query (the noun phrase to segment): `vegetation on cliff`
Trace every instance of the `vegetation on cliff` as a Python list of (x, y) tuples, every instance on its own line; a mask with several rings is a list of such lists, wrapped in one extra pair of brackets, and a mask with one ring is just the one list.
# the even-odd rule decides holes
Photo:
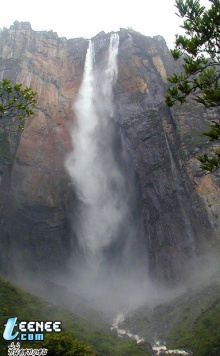
[(220, 351), (220, 340), (219, 336), (220, 330), (220, 324), (219, 320), (220, 310), (220, 300), (216, 300), (208, 309), (203, 311), (199, 316), (192, 324), (187, 320), (188, 316), (185, 317), (172, 331), (169, 336), (168, 340), (168, 344), (175, 348), (189, 348), (194, 351), (194, 356), (218, 356)]
[[(175, 49), (171, 52), (175, 61), (182, 57), (183, 59), (183, 72), (179, 74), (175, 74), (167, 79), (174, 85), (167, 89), (166, 102), (169, 106), (173, 106), (175, 102), (185, 103), (188, 97), (197, 102), (202, 104), (207, 108), (216, 108), (220, 106), (220, 49), (220, 41), (219, 37), (220, 29), (220, 0), (211, 0), (212, 4), (211, 9), (205, 9), (205, 7), (201, 6), (199, 0), (176, 0), (176, 6), (178, 10), (178, 16), (184, 19), (183, 25), (181, 27), (185, 30), (186, 36), (176, 35)], [(201, 168), (209, 172), (212, 172), (220, 168), (220, 149), (218, 143), (220, 139), (220, 121), (213, 120), (208, 131), (203, 134), (208, 137), (209, 141), (216, 143), (215, 145), (202, 155), (197, 157), (201, 164)]]
[(5, 164), (9, 164), (13, 159), (13, 154), (17, 145), (18, 138), (17, 132), (18, 134), (19, 129), (23, 129), (25, 121), (29, 117), (34, 114), (34, 110), (33, 110), (37, 103), (36, 98), (37, 94), (29, 87), (23, 88), (21, 84), (12, 84), (10, 80), (4, 78), (0, 83), (0, 163)]
[(0, 129), (4, 129), (10, 131), (14, 129), (15, 122), (18, 126), (18, 128), (23, 128), (25, 121), (25, 119), (29, 117), (34, 114), (33, 108), (36, 106), (36, 94), (31, 88), (27, 87), (23, 89), (21, 84), (12, 84), (10, 80), (4, 78), (0, 83)]
[[(147, 343), (136, 344), (136, 342), (126, 339), (121, 339), (109, 332), (106, 324), (101, 328), (96, 327), (85, 320), (69, 312), (45, 302), (35, 297), (16, 288), (10, 283), (2, 278), (0, 278), (0, 334), (3, 335), (4, 325), (9, 317), (16, 317), (21, 321), (46, 321), (51, 320), (62, 321), (62, 332), (58, 334), (53, 333), (47, 334), (44, 341), (21, 342), (21, 348), (48, 348), (48, 355), (58, 356), (87, 355), (97, 355), (127, 356), (150, 355), (147, 350), (149, 346)], [(0, 346), (0, 354), (4, 356), (7, 352), (7, 348), (10, 342), (2, 339)]]
[(183, 293), (169, 301), (160, 304), (151, 309), (148, 306), (142, 307), (132, 315), (125, 320), (125, 327), (138, 334), (142, 337), (146, 338), (152, 343), (156, 336), (156, 340), (166, 341), (168, 349), (178, 349), (191, 350), (194, 356), (218, 356), (220, 353), (220, 321), (219, 317), (220, 309), (220, 285), (218, 279), (209, 284), (204, 286), (193, 286)]

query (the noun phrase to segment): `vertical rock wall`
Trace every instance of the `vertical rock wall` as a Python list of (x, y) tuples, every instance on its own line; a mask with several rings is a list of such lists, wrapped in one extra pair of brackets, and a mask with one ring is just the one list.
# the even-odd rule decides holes
[[(123, 132), (126, 147), (131, 157), (139, 186), (140, 204), (145, 226), (146, 259), (152, 276), (162, 280), (177, 280), (184, 270), (192, 256), (202, 253), (206, 248), (206, 242), (214, 239), (219, 228), (214, 216), (218, 215), (216, 198), (219, 191), (215, 178), (198, 176), (198, 167), (195, 168), (194, 151), (189, 149), (184, 135), (192, 131), (192, 122), (201, 127), (207, 124), (206, 114), (199, 108), (195, 113), (190, 105), (184, 110), (178, 107), (171, 112), (164, 104), (164, 98), (167, 76), (177, 69), (162, 37), (149, 38), (135, 32), (121, 29), (120, 37), (118, 82), (115, 89), (116, 123)], [(85, 57), (88, 41), (84, 39), (67, 40), (59, 37), (54, 32), (34, 32), (28, 23), (16, 23), (8, 30), (4, 30), (0, 35), (0, 75), (31, 86), (38, 94), (39, 98), (35, 116), (28, 121), (21, 137), (15, 160), (10, 169), (2, 167), (2, 181), (0, 187), (1, 205), (3, 209), (0, 231), (0, 243), (4, 251), (2, 255), (2, 266), (6, 265), (6, 255), (12, 261), (18, 258), (34, 270), (43, 268), (60, 270), (68, 261), (71, 249), (74, 249), (74, 239), (72, 235), (73, 213), (77, 200), (63, 163), (66, 155), (71, 149), (69, 130), (74, 119), (71, 107), (82, 79)], [(101, 33), (94, 38), (97, 62), (103, 56), (107, 56), (109, 36)], [(201, 145), (195, 145), (194, 149), (199, 150)], [(18, 250), (23, 252), (16, 257)], [(191, 122), (188, 114), (192, 116)]]

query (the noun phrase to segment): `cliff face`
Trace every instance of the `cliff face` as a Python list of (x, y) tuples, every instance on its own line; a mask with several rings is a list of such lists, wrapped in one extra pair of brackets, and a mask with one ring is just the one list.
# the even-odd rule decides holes
[[(59, 39), (55, 33), (39, 33), (32, 31), (29, 24), (18, 25), (1, 34), (1, 76), (21, 82), (37, 91), (38, 95), (38, 105), (35, 117), (29, 121), (22, 135), (13, 166), (11, 172), (11, 182), (9, 194), (4, 212), (4, 226), (1, 234), (4, 238), (4, 243), (10, 244), (10, 248), (13, 258), (18, 258), (17, 251), (22, 250), (22, 260), (28, 260), (28, 264), (36, 268), (36, 265), (50, 266), (54, 268), (54, 264), (58, 266), (66, 259), (69, 249), (71, 231), (70, 222), (68, 218), (68, 187), (69, 179), (63, 165), (65, 155), (71, 148), (69, 133), (69, 126), (73, 118), (71, 106), (81, 81), (87, 44), (87, 40), (73, 40)], [(3, 187), (5, 174), (3, 174), (2, 187)]]
[[(184, 108), (177, 107), (171, 112), (164, 104), (166, 77), (176, 69), (165, 43), (162, 37), (149, 38), (134, 32), (121, 29), (119, 33), (120, 41), (118, 64), (118, 80), (115, 90), (116, 123), (121, 127), (127, 149), (131, 157), (139, 184), (141, 209), (144, 221), (144, 236), (147, 253), (146, 257), (151, 274), (157, 278), (173, 280), (182, 273), (190, 258), (206, 249), (206, 242), (212, 240), (219, 228), (218, 207), (219, 191), (214, 177), (201, 177), (196, 161), (192, 157), (202, 144), (194, 141), (193, 132), (207, 125), (207, 114), (199, 107), (193, 108), (189, 105)], [(28, 23), (17, 23), (8, 30), (4, 30), (0, 35), (0, 68), (1, 78), (8, 78), (32, 87), (38, 94), (38, 105), (35, 116), (28, 121), (22, 134), (13, 167), (2, 167), (2, 180), (0, 186), (0, 200), (2, 209), (0, 233), (0, 246), (5, 252), (2, 256), (2, 269), (6, 267), (8, 259), (15, 264), (17, 259), (29, 268), (34, 270), (46, 267), (48, 271), (63, 268), (67, 263), (74, 245), (74, 236), (72, 236), (73, 213), (77, 200), (74, 190), (64, 166), (65, 155), (72, 149), (69, 132), (74, 116), (71, 108), (81, 83), (88, 41), (84, 39), (67, 40), (59, 37), (54, 32), (34, 32)], [(109, 43), (109, 35), (102, 33), (94, 38), (97, 61), (107, 54)]]

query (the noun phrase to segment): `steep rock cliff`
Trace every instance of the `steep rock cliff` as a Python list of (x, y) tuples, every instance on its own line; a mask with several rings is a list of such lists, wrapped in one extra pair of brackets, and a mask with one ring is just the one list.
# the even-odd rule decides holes
[[(175, 280), (184, 273), (185, 268), (193, 256), (203, 253), (210, 241), (213, 241), (219, 229), (219, 191), (216, 177), (202, 177), (193, 155), (202, 147), (201, 143), (194, 142), (193, 132), (207, 125), (207, 115), (201, 107), (188, 106), (175, 108), (171, 112), (164, 104), (164, 98), (167, 76), (177, 69), (161, 36), (149, 38), (135, 32), (121, 29), (119, 33), (120, 39), (118, 62), (118, 80), (115, 90), (115, 121), (120, 127), (124, 136), (125, 144), (133, 163), (132, 169), (136, 172), (140, 194), (140, 207), (145, 227), (144, 240), (147, 252), (146, 257), (151, 275), (162, 280)], [(14, 267), (17, 260), (23, 262), (23, 266), (34, 270), (45, 268), (49, 271), (62, 268), (68, 263), (75, 241), (72, 233), (73, 215), (77, 200), (74, 190), (64, 166), (65, 155), (72, 149), (69, 130), (74, 120), (74, 115), (71, 108), (81, 83), (88, 41), (82, 38), (70, 40), (60, 38), (53, 32), (34, 32), (29, 24), (16, 22), (9, 30), (4, 30), (0, 35), (0, 68), (1, 78), (6, 77), (31, 87), (38, 92), (38, 105), (35, 116), (28, 121), (22, 134), (14, 162), (11, 168), (2, 167), (1, 196), (2, 213), (1, 222), (0, 243), (3, 250), (1, 267), (5, 269), (8, 259)], [(94, 38), (94, 42), (97, 62), (107, 55), (109, 43), (109, 34), (101, 33)]]

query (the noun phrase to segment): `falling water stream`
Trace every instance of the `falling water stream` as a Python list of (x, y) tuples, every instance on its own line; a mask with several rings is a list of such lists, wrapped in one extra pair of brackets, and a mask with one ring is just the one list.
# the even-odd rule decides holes
[(147, 275), (146, 268), (142, 274), (139, 266), (143, 265), (137, 251), (139, 249), (143, 251), (141, 247), (141, 225), (137, 207), (138, 197), (134, 171), (129, 156), (127, 152), (120, 128), (115, 119), (116, 114), (114, 106), (113, 93), (117, 77), (117, 59), (119, 44), (119, 35), (115, 33), (110, 36), (108, 53), (108, 57), (101, 58), (101, 63), (95, 60), (95, 51), (94, 44), (90, 39), (86, 57), (83, 78), (77, 99), (73, 107), (76, 119), (76, 123), (72, 131), (73, 150), (67, 158), (66, 165), (71, 177), (79, 200), (77, 218), (74, 222), (74, 226), (81, 255), (80, 262), (76, 262), (73, 269), (75, 274), (76, 269), (80, 270), (81, 274), (79, 278), (82, 288), (90, 284), (89, 295), (95, 291), (102, 293), (104, 289), (109, 290), (107, 298), (111, 299), (111, 303), (117, 300), (119, 292), (126, 289), (127, 300), (135, 290), (133, 281), (138, 284), (138, 280)]
[(183, 202), (183, 198), (180, 192), (180, 188), (182, 185), (181, 181), (179, 177), (175, 162), (172, 153), (166, 132), (164, 132), (165, 136), (166, 145), (168, 150), (170, 160), (172, 177), (173, 179), (173, 186), (175, 189), (177, 193), (177, 197), (183, 221), (185, 234), (186, 236), (186, 240), (189, 241), (190, 247), (193, 253), (195, 253), (194, 234), (193, 228), (187, 212)]
[[(104, 57), (104, 63), (99, 67), (95, 60), (95, 51), (94, 44), (90, 39), (85, 62), (84, 74), (77, 99), (74, 104), (74, 111), (76, 119), (76, 123), (72, 131), (73, 150), (69, 155), (66, 161), (66, 166), (72, 179), (79, 201), (78, 218), (75, 222), (75, 227), (77, 239), (86, 267), (82, 268), (79, 279), (84, 289), (84, 294), (97, 300), (102, 293), (107, 304), (115, 303), (117, 307), (112, 309), (116, 317), (113, 322), (111, 330), (116, 330), (119, 335), (124, 335), (134, 339), (139, 343), (145, 340), (119, 327), (124, 319), (124, 312), (135, 307), (134, 299), (138, 306), (138, 302), (155, 291), (150, 290), (151, 286), (146, 277), (147, 271), (139, 269), (135, 271), (135, 262), (143, 266), (143, 261), (137, 256), (135, 246), (139, 244), (141, 250), (141, 243), (138, 239), (141, 235), (140, 221), (135, 222), (134, 215), (138, 215), (135, 201), (137, 200), (135, 181), (120, 129), (115, 122), (115, 110), (113, 102), (113, 92), (117, 77), (117, 59), (119, 44), (119, 34), (112, 34), (110, 38), (108, 58)], [(168, 141), (166, 136), (166, 141), (170, 156), (173, 175), (176, 184), (178, 179)], [(115, 254), (119, 254), (120, 268), (116, 268)], [(145, 280), (141, 279), (144, 274)]]
[(74, 106), (77, 122), (77, 126), (73, 132), (73, 138), (74, 152), (69, 158), (67, 165), (77, 191), (78, 196), (83, 204), (79, 221), (78, 232), (78, 240), (81, 246), (87, 254), (95, 256), (97, 261), (101, 255), (101, 251), (111, 243), (113, 239), (117, 238), (117, 231), (121, 222), (127, 214), (125, 183), (123, 175), (114, 156), (112, 119), (114, 112), (112, 96), (113, 89), (117, 76), (117, 58), (119, 39), (118, 34), (113, 34), (110, 39), (108, 63), (101, 77), (96, 76), (94, 56), (94, 46), (91, 40), (89, 46), (86, 57), (84, 75), (78, 98)]

